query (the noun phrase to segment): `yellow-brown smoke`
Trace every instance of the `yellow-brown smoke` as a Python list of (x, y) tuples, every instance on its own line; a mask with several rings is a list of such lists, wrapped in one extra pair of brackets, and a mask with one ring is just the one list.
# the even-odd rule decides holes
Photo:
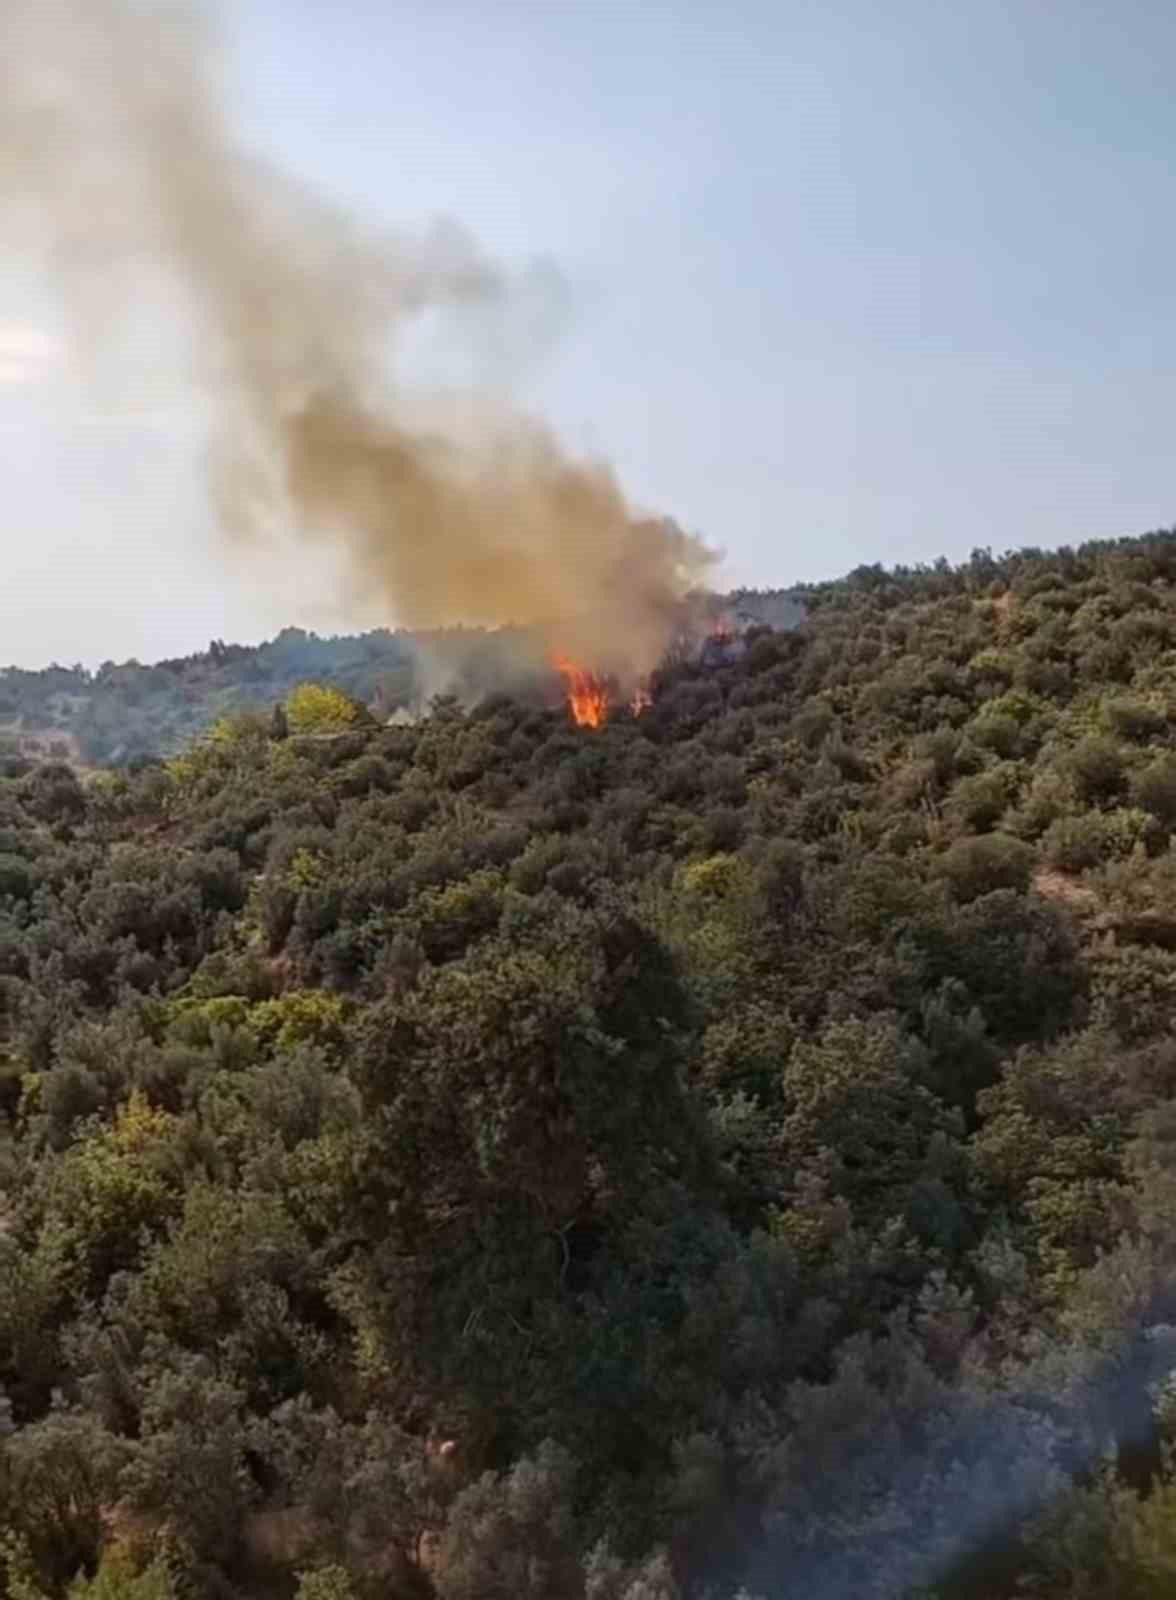
[(289, 530), (339, 549), (349, 582), (406, 627), (462, 622), (543, 624), (566, 653), (634, 679), (653, 666), (673, 627), (677, 603), (712, 559), (704, 546), (669, 523), (636, 519), (608, 468), (571, 461), (543, 426), (499, 408), (473, 426), (425, 427), (413, 396), (388, 378), (398, 333), (420, 312), (499, 298), (507, 282), (458, 227), (434, 228), (419, 239), (372, 237), (282, 175), (247, 158), (233, 142), (216, 42), (199, 12), (164, 0), (4, 0), (0, 8), (0, 201), (12, 239), (37, 242), (49, 261), (84, 354), (126, 325), (147, 277), (166, 284), (188, 333), (190, 372), (210, 416), (209, 484), (225, 531), (260, 552)]

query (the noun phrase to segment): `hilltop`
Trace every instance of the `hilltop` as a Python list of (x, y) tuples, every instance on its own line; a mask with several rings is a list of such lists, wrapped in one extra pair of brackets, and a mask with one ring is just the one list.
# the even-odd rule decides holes
[[(300, 1596), (302, 1600), (704, 1600), (753, 1596), (1146, 1597), (1176, 1582), (1176, 1477), (1172, 1476), (1176, 1077), (1176, 531), (897, 571), (874, 566), (798, 592), (804, 610), (773, 630), (749, 595), (741, 645), (676, 658), (655, 675), (648, 707), (578, 729), (561, 706), (499, 691), (436, 699), (429, 714), (397, 726), (362, 710), (411, 689), (400, 636), (326, 641), (285, 633), (271, 646), (95, 675), (83, 708), (76, 677), (45, 675), (43, 704), (78, 741), (109, 680), (168, 751), (81, 778), (68, 762), (9, 760), (0, 788), (0, 1567), (16, 1597)], [(30, 717), (23, 678), (0, 687)]]

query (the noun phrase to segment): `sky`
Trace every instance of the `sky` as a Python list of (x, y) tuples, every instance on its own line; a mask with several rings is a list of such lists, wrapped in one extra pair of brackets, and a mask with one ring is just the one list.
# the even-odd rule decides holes
[[(455, 217), (497, 258), (557, 286), (529, 338), (519, 398), (549, 419), (571, 451), (610, 459), (636, 505), (668, 514), (725, 551), (724, 580), (764, 586), (835, 576), (862, 562), (906, 563), (1139, 532), (1176, 522), (1176, 96), (1176, 9), (1164, 0), (524, 0), (232, 0), (233, 104), (242, 139), (379, 225)], [(150, 658), (204, 647), (210, 638), (257, 639), (288, 623), (340, 631), (352, 624), (323, 561), (233, 566), (209, 531), (192, 430), (156, 409), (98, 417), (67, 383), (35, 275), (0, 254), (0, 465), (5, 487), (0, 663)]]

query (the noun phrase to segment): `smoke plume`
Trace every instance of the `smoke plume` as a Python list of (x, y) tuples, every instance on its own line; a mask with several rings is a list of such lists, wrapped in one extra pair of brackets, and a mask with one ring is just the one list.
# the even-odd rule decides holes
[(280, 548), (284, 535), (329, 542), (353, 591), (408, 628), (459, 622), (537, 624), (551, 631), (553, 646), (628, 678), (653, 667), (672, 629), (678, 601), (704, 574), (712, 555), (670, 522), (637, 519), (608, 468), (571, 461), (542, 424), (485, 403), (426, 425), (417, 397), (392, 379), (399, 338), (420, 315), (497, 302), (510, 291), (506, 277), (457, 226), (437, 226), (417, 238), (366, 234), (344, 215), (238, 148), (224, 100), (225, 73), (213, 29), (196, 8), (162, 0), (5, 0), (0, 12), (0, 183), (9, 239), (36, 246), (60, 293), (78, 350), (93, 371), (103, 349), (134, 330), (138, 308), (163, 291), (189, 343), (172, 361), (208, 414), (208, 488), (224, 531), (254, 552)]

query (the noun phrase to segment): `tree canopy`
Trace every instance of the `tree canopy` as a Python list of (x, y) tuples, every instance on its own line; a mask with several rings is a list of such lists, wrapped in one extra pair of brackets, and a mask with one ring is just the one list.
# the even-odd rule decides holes
[(896, 572), (870, 567), (804, 592), (807, 621), (663, 666), (646, 709), (588, 730), (522, 692), (437, 696), (423, 717), (392, 725), (361, 678), (298, 663), (141, 760), (100, 770), (11, 751), (0, 768), (0, 1595), (6, 1600), (376, 1600), (774, 1600), (774, 1596), (1152, 1597), (1175, 1583), (1176, 1150), (1176, 533)]

